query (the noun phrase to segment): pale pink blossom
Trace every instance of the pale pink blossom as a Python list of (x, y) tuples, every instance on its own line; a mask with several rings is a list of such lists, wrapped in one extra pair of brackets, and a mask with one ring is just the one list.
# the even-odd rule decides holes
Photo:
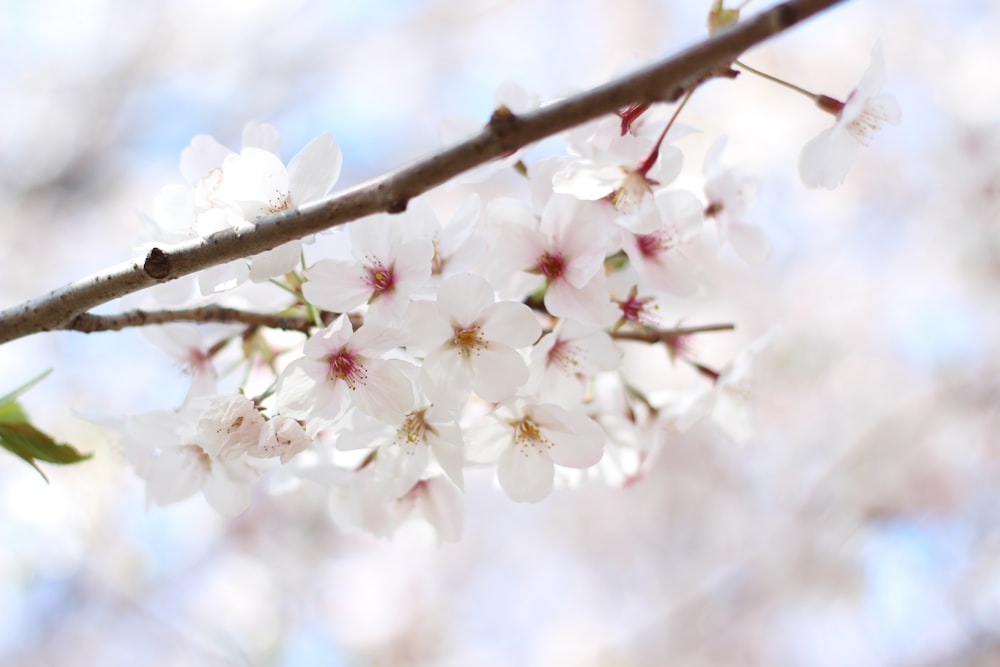
[(494, 423), (479, 430), (475, 444), (469, 451), (469, 460), (484, 462), (497, 462), (498, 481), (510, 498), (518, 502), (537, 502), (548, 496), (553, 487), (556, 465), (578, 468), (585, 468), (596, 464), (603, 455), (604, 433), (598, 424), (578, 410), (570, 411), (555, 405), (516, 400), (501, 406), (493, 413)]
[(501, 230), (496, 249), (497, 272), (525, 271), (543, 276), (545, 281), (544, 303), (548, 312), (557, 317), (569, 317), (585, 323), (604, 325), (615, 316), (608, 295), (603, 263), (608, 247), (609, 230), (599, 217), (590, 215), (579, 200), (567, 195), (553, 194), (547, 202), (539, 220), (525, 206), (491, 205), (492, 222), (498, 224)]
[(320, 260), (304, 273), (308, 280), (303, 286), (303, 294), (312, 304), (342, 314), (367, 302), (369, 319), (391, 324), (402, 315), (410, 301), (410, 294), (427, 283), (431, 275), (434, 247), (431, 240), (422, 238), (403, 242), (399, 229), (400, 221), (385, 214), (352, 223), (349, 228), (353, 260), (344, 261), (329, 259)]
[(368, 324), (353, 332), (349, 318), (341, 316), (325, 329), (314, 334), (304, 345), (303, 357), (289, 364), (278, 377), (275, 395), (279, 413), (298, 420), (315, 418), (329, 424), (343, 415), (352, 405), (375, 417), (389, 419), (406, 414), (413, 408), (414, 400), (412, 385), (398, 365), (407, 362), (381, 359), (381, 355), (398, 344), (398, 333)]
[(729, 243), (739, 257), (750, 264), (759, 264), (766, 260), (771, 250), (770, 243), (765, 233), (759, 227), (746, 223), (746, 216), (754, 200), (756, 187), (756, 180), (739, 170), (721, 165), (721, 154), (725, 147), (725, 138), (719, 138), (709, 150), (704, 163), (705, 193), (708, 200), (707, 213), (717, 224), (720, 241)]
[(689, 295), (697, 289), (698, 281), (696, 266), (682, 251), (682, 246), (690, 241), (698, 234), (703, 218), (702, 205), (694, 195), (683, 191), (661, 191), (655, 197), (655, 207), (646, 211), (644, 215), (659, 216), (659, 225), (650, 233), (636, 234), (627, 231), (622, 233), (622, 246), (632, 265), (648, 287), (673, 293), (679, 296)]
[(621, 352), (604, 329), (591, 325), (585, 325), (569, 319), (561, 319), (552, 331), (544, 336), (531, 350), (529, 370), (531, 374), (530, 390), (545, 401), (570, 408), (580, 404), (587, 386), (597, 373), (616, 369), (621, 362)]
[(531, 310), (522, 303), (507, 301), (496, 302), (493, 287), (483, 278), (474, 274), (458, 274), (444, 280), (439, 287), (436, 302), (418, 301), (413, 303), (408, 314), (409, 329), (422, 348), (427, 351), (422, 367), (421, 381), (430, 398), (446, 406), (461, 406), (472, 392), (489, 401), (499, 401), (510, 397), (528, 378), (527, 366), (517, 350), (532, 344), (541, 335), (541, 328)]
[(155, 411), (127, 418), (121, 425), (121, 442), (127, 458), (141, 478), (145, 479), (147, 499), (154, 504), (163, 505), (181, 501), (201, 492), (212, 507), (225, 516), (237, 516), (249, 506), (252, 488), (263, 473), (238, 453), (222, 451), (226, 437), (216, 433), (205, 433), (199, 427), (199, 420), (204, 408), (227, 397), (216, 397), (209, 401), (199, 400), (187, 402), (179, 411)]
[(801, 178), (806, 186), (815, 187), (835, 188), (844, 181), (858, 149), (869, 144), (874, 133), (887, 123), (898, 124), (901, 119), (900, 109), (894, 96), (881, 93), (885, 72), (885, 61), (881, 43), (877, 42), (872, 49), (870, 66), (844, 104), (824, 96), (819, 101), (820, 107), (834, 114), (837, 118), (834, 126), (823, 131), (803, 148), (799, 163)]

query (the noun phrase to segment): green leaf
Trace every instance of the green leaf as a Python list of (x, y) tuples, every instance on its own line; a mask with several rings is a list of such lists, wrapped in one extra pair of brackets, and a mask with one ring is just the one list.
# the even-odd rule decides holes
[(91, 458), (92, 454), (84, 454), (68, 444), (56, 442), (52, 437), (31, 425), (28, 416), (16, 401), (18, 397), (45, 377), (51, 371), (47, 371), (34, 379), (0, 398), (0, 446), (21, 458), (34, 468), (48, 483), (48, 479), (37, 465), (35, 460), (58, 464), (71, 464)]
[(52, 371), (51, 367), (20, 387), (0, 398), (0, 405), (14, 401), (22, 394), (49, 375)]

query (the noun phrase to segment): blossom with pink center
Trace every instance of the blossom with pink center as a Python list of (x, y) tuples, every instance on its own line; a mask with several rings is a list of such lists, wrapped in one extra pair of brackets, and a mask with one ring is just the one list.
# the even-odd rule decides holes
[(549, 313), (558, 317), (569, 317), (585, 323), (604, 325), (614, 316), (610, 306), (603, 267), (610, 231), (599, 216), (589, 215), (582, 202), (570, 196), (554, 194), (549, 199), (539, 220), (525, 207), (504, 202), (490, 207), (491, 222), (499, 224), (501, 231), (496, 248), (497, 272), (527, 271), (545, 277), (544, 303)]
[(353, 405), (374, 417), (391, 420), (412, 410), (415, 399), (411, 383), (399, 366), (403, 361), (382, 359), (381, 355), (399, 343), (397, 333), (368, 324), (353, 332), (349, 318), (341, 316), (325, 329), (316, 333), (306, 342), (303, 352), (304, 356), (288, 365), (278, 377), (275, 396), (280, 414), (299, 420), (318, 419), (325, 423), (333, 423)]
[(527, 366), (517, 349), (531, 345), (541, 335), (541, 328), (531, 309), (522, 303), (507, 301), (496, 302), (493, 287), (483, 278), (474, 274), (459, 274), (443, 280), (438, 290), (436, 302), (417, 301), (412, 304), (408, 316), (410, 329), (422, 348), (427, 351), (422, 367), (421, 382), (429, 397), (444, 406), (459, 408), (473, 391), (483, 399), (495, 402), (509, 398), (528, 378)]
[(835, 188), (844, 181), (858, 149), (869, 144), (873, 134), (886, 123), (898, 124), (902, 116), (897, 101), (892, 95), (880, 94), (885, 74), (885, 61), (881, 44), (877, 42), (872, 49), (870, 66), (845, 103), (821, 95), (818, 103), (821, 108), (834, 114), (836, 118), (834, 126), (823, 131), (803, 148), (799, 161), (800, 175), (805, 185), (815, 187)]
[(568, 407), (579, 405), (584, 396), (584, 392), (588, 384), (598, 372), (613, 370), (620, 365), (621, 353), (608, 334), (599, 327), (581, 324), (573, 320), (561, 319), (552, 331), (544, 336), (532, 349), (530, 355), (531, 391), (549, 402)]
[(656, 207), (647, 211), (646, 215), (659, 216), (661, 223), (654, 231), (644, 234), (622, 232), (622, 246), (632, 265), (649, 287), (682, 296), (692, 294), (698, 285), (694, 263), (680, 251), (680, 247), (691, 240), (698, 232), (702, 219), (702, 206), (694, 195), (681, 191), (662, 191), (655, 196)]
[(706, 213), (716, 221), (721, 242), (728, 242), (739, 257), (750, 264), (758, 264), (767, 259), (771, 249), (769, 240), (761, 229), (745, 222), (746, 215), (753, 202), (755, 191), (755, 180), (735, 169), (723, 167), (719, 159), (725, 146), (725, 137), (714, 142), (707, 155), (704, 163), (705, 191), (708, 202)]
[(353, 261), (325, 259), (318, 262), (305, 272), (308, 281), (303, 286), (303, 294), (312, 303), (325, 309), (340, 313), (346, 312), (365, 303), (369, 304), (369, 321), (393, 322), (400, 317), (409, 303), (410, 293), (426, 284), (431, 274), (434, 246), (429, 239), (401, 240), (398, 220), (387, 215), (382, 215), (352, 223), (349, 227)]
[(470, 460), (487, 463), (498, 462), (498, 482), (511, 499), (520, 502), (539, 502), (552, 491), (556, 465), (585, 469), (599, 462), (603, 454), (604, 432), (598, 424), (578, 410), (571, 411), (552, 404), (534, 403), (517, 400), (499, 407), (493, 414), (495, 422), (480, 429), (469, 451)]

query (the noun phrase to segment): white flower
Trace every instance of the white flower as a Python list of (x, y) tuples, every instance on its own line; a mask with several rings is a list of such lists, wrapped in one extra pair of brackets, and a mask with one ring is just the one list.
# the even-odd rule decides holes
[(518, 502), (537, 502), (545, 498), (552, 490), (556, 465), (578, 468), (585, 468), (596, 464), (603, 455), (604, 432), (598, 424), (579, 411), (569, 411), (552, 404), (529, 403), (519, 400), (498, 408), (494, 415), (497, 423), (480, 429), (476, 446), (469, 449), (469, 460), (484, 462), (498, 461), (498, 482), (511, 499)]
[(608, 334), (597, 326), (581, 324), (573, 320), (561, 319), (552, 331), (544, 336), (532, 349), (530, 370), (532, 375), (531, 387), (534, 393), (545, 400), (568, 408), (579, 404), (583, 398), (585, 388), (597, 372), (612, 370), (620, 365), (621, 353)]
[(237, 516), (250, 505), (252, 485), (260, 478), (261, 472), (240, 455), (221, 451), (224, 438), (214, 434), (204, 437), (199, 433), (198, 422), (203, 408), (228, 397), (215, 397), (212, 402), (192, 401), (176, 412), (156, 411), (130, 417), (122, 423), (122, 444), (127, 457), (139, 476), (146, 480), (147, 500), (158, 505), (165, 505), (186, 499), (201, 491), (211, 506), (225, 516)]
[[(240, 154), (230, 154), (222, 164), (222, 180), (216, 196), (225, 201), (231, 201), (240, 208), (246, 220), (250, 221), (291, 208), (297, 208), (320, 199), (325, 196), (339, 177), (343, 155), (329, 133), (324, 133), (305, 146), (289, 163), (287, 169), (274, 152), (256, 147), (244, 147)], [(294, 269), (300, 257), (302, 241), (295, 240), (250, 258), (249, 278), (257, 283), (286, 273)]]
[(433, 246), (432, 276), (442, 277), (461, 272), (472, 271), (485, 253), (487, 246), (486, 239), (480, 230), (481, 210), (481, 197), (477, 194), (471, 194), (464, 199), (447, 223), (442, 225), (433, 209), (424, 200), (419, 198), (410, 202), (405, 214), (407, 218), (401, 229), (403, 242), (418, 239), (430, 240)]
[(819, 101), (820, 107), (835, 114), (837, 119), (834, 126), (823, 131), (803, 148), (799, 164), (801, 177), (806, 186), (833, 189), (843, 182), (859, 148), (868, 145), (873, 134), (885, 123), (898, 124), (902, 118), (898, 104), (892, 95), (880, 94), (885, 72), (885, 64), (881, 43), (876, 43), (871, 51), (872, 62), (858, 85), (843, 104), (824, 96)]
[(341, 417), (353, 404), (370, 415), (391, 420), (412, 410), (415, 401), (411, 383), (397, 365), (407, 362), (380, 359), (381, 354), (397, 345), (397, 333), (368, 324), (353, 332), (349, 318), (341, 316), (325, 329), (313, 335), (304, 346), (304, 357), (292, 362), (282, 372), (277, 381), (275, 396), (280, 413), (295, 419), (318, 418), (329, 424)]
[(762, 230), (745, 222), (745, 218), (754, 198), (756, 185), (754, 179), (736, 169), (723, 167), (719, 159), (726, 143), (724, 136), (716, 141), (709, 150), (704, 163), (705, 193), (708, 200), (707, 214), (715, 219), (721, 241), (729, 243), (740, 258), (751, 264), (759, 264), (766, 260), (771, 249), (769, 240)]
[[(376, 448), (374, 463), (375, 484), (387, 498), (398, 499), (411, 490), (426, 473), (433, 459), (458, 488), (463, 488), (464, 443), (461, 429), (451, 414), (430, 404), (425, 397), (420, 396), (415, 408), (406, 415), (391, 421), (378, 420), (354, 412), (349, 428), (345, 428), (338, 436), (336, 446), (341, 450)], [(407, 375), (416, 381), (417, 367), (408, 367)]]
[[(274, 126), (258, 123), (248, 123), (243, 132), (241, 153), (235, 153), (207, 135), (197, 135), (181, 155), (181, 171), (188, 185), (172, 185), (164, 187), (154, 201), (154, 221), (161, 238), (168, 242), (178, 242), (252, 224), (256, 218), (290, 208), (296, 208), (324, 197), (339, 177), (342, 162), (340, 149), (328, 133), (316, 138), (294, 157), (286, 168), (277, 156), (278, 134)], [(247, 280), (262, 281), (292, 270), (300, 257), (302, 241), (294, 241), (244, 260), (238, 260), (200, 272), (197, 278), (203, 294), (228, 290)]]
[(410, 293), (425, 284), (430, 278), (435, 245), (428, 239), (418, 239), (404, 242), (400, 240), (399, 222), (386, 214), (355, 222), (349, 226), (353, 261), (321, 260), (305, 272), (308, 281), (303, 286), (303, 293), (309, 301), (323, 308), (339, 313), (346, 312), (365, 303), (369, 303), (368, 320), (383, 321), (390, 324), (404, 312), (409, 302)]
[(603, 264), (607, 248), (608, 231), (600, 220), (590, 215), (577, 199), (567, 195), (553, 194), (549, 199), (539, 220), (525, 207), (510, 206), (499, 200), (491, 204), (492, 222), (500, 225), (501, 232), (496, 250), (498, 272), (526, 271), (544, 276), (546, 285), (544, 303), (548, 313), (558, 317), (569, 317), (588, 324), (604, 325), (614, 317), (614, 310), (610, 303)]
[(267, 458), (278, 457), (282, 464), (287, 463), (298, 454), (310, 447), (313, 441), (306, 433), (302, 425), (296, 420), (283, 415), (278, 415), (267, 421), (266, 425), (260, 432), (260, 436), (256, 445), (248, 448), (246, 453), (250, 456), (260, 458)]
[(206, 404), (197, 422), (197, 439), (217, 455), (230, 458), (242, 455), (257, 444), (265, 427), (266, 421), (252, 400), (241, 394), (206, 399)]
[(633, 267), (650, 288), (667, 291), (680, 296), (690, 295), (698, 286), (695, 264), (681, 252), (680, 247), (692, 239), (698, 232), (702, 219), (702, 206), (693, 194), (682, 191), (660, 191), (655, 197), (656, 206), (647, 210), (644, 215), (660, 216), (660, 224), (654, 231), (644, 234), (622, 233), (622, 246)]
[(430, 397), (445, 406), (458, 407), (467, 399), (472, 391), (487, 401), (501, 401), (511, 396), (528, 378), (527, 366), (516, 349), (534, 343), (541, 334), (541, 328), (530, 308), (521, 303), (509, 301), (496, 302), (493, 288), (485, 279), (474, 274), (459, 274), (443, 280), (439, 288), (436, 302), (418, 301), (413, 303), (408, 314), (411, 331), (424, 349), (429, 351), (424, 360), (421, 375), (422, 384)]

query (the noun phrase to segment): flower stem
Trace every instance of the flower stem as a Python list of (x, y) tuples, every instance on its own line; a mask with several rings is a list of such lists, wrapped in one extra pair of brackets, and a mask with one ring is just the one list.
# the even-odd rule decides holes
[(813, 93), (793, 84), (773, 76), (751, 67), (738, 60), (734, 63), (742, 69), (749, 72), (808, 97), (815, 103), (819, 103), (821, 96)]

